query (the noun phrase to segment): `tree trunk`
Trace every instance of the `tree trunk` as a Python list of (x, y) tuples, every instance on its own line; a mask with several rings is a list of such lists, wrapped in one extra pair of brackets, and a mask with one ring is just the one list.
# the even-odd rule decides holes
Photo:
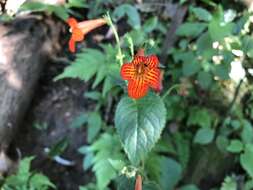
[(48, 56), (49, 52), (53, 45), (48, 32), (50, 27), (41, 20), (31, 17), (30, 18), (18, 19), (9, 25), (0, 24), (0, 151), (5, 151), (8, 147), (19, 125), (22, 120), (30, 102), (32, 99), (32, 95), (35, 89), (36, 84), (43, 66), (43, 64)]

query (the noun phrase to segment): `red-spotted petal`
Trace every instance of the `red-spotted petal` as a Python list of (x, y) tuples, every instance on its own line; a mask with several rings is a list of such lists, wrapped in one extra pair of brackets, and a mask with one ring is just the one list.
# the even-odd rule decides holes
[(135, 56), (131, 63), (135, 65), (139, 65), (139, 64), (143, 63), (143, 62), (145, 58), (144, 56)]
[(150, 68), (152, 69), (147, 69), (145, 74), (144, 77), (145, 82), (152, 88), (155, 89), (159, 89), (161, 84), (160, 83), (161, 81), (160, 76), (161, 78), (160, 70), (157, 68)]
[(134, 99), (138, 99), (144, 97), (147, 93), (149, 88), (147, 84), (146, 84), (142, 78), (138, 79), (140, 80), (130, 80), (128, 84), (128, 93), (129, 97), (133, 98)]
[(123, 64), (121, 68), (121, 72), (119, 73), (121, 73), (121, 77), (125, 80), (129, 80), (133, 79), (133, 78), (135, 75), (135, 69), (134, 65), (130, 63), (125, 63), (127, 64)]
[(71, 17), (69, 18), (68, 18), (67, 22), (70, 27), (72, 28), (77, 27), (78, 23), (76, 19), (72, 17)]
[(160, 92), (161, 92), (163, 88), (163, 84), (162, 83), (163, 79), (164, 71), (160, 71), (160, 80), (158, 88), (154, 88), (155, 91)]
[(69, 42), (69, 49), (73, 54), (75, 51), (75, 41), (72, 39), (70, 39)]
[(158, 56), (153, 55), (149, 55), (151, 56), (148, 56), (144, 58), (144, 62), (149, 66), (147, 67), (155, 68), (153, 67), (158, 67), (159, 61), (157, 57)]

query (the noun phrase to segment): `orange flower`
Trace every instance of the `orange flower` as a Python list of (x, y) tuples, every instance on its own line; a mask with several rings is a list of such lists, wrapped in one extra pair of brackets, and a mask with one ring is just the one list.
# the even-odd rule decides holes
[(129, 97), (136, 99), (142, 98), (143, 97), (147, 94), (149, 87), (153, 88), (153, 89), (157, 90), (161, 89), (161, 76), (160, 71), (158, 67), (159, 61), (157, 57), (158, 56), (152, 55), (148, 56), (144, 56), (144, 50), (140, 49), (132, 61), (133, 62), (123, 64), (121, 68), (121, 75), (124, 80), (128, 80), (128, 93)]
[(135, 188), (135, 190), (142, 190), (142, 179), (141, 175), (138, 175), (136, 179)]
[(75, 43), (83, 40), (85, 35), (91, 31), (107, 23), (106, 19), (101, 18), (99, 19), (90, 20), (79, 22), (74, 18), (69, 18), (67, 21), (67, 22), (70, 27), (70, 31), (72, 34), (72, 35), (69, 41), (69, 49), (71, 52), (75, 52)]

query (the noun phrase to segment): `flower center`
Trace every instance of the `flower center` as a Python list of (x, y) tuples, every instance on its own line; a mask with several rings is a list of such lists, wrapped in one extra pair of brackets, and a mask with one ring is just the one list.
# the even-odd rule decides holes
[(142, 62), (143, 63), (141, 63), (137, 65), (136, 66), (136, 74), (139, 75), (143, 75), (145, 72), (145, 70), (147, 66), (146, 64)]

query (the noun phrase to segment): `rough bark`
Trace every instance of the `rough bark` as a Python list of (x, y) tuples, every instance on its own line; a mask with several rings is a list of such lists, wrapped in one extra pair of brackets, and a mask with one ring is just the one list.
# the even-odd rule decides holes
[(8, 25), (0, 24), (0, 151), (5, 151), (8, 147), (24, 116), (32, 97), (39, 75), (47, 56), (48, 52), (52, 45), (52, 43), (49, 38), (49, 25), (46, 24), (41, 20), (34, 18), (27, 18), (25, 19), (19, 19)]
[(178, 5), (174, 16), (172, 18), (171, 24), (169, 29), (167, 32), (166, 37), (164, 41), (163, 46), (161, 50), (161, 54), (160, 59), (161, 63), (165, 64), (165, 63), (167, 56), (168, 50), (173, 47), (173, 46), (177, 39), (176, 35), (176, 31), (177, 29), (182, 23), (187, 12), (188, 7), (186, 6), (182, 6)]

